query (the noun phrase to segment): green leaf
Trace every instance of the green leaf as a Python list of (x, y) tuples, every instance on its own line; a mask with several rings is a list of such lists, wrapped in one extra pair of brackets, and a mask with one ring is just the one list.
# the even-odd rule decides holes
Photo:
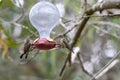
[(19, 46), (21, 44), (15, 41), (10, 37), (9, 36), (6, 40), (6, 44), (7, 44), (9, 48), (15, 48)]
[(2, 6), (3, 2), (3, 0), (0, 0), (0, 6)]
[(11, 7), (14, 7), (14, 5), (11, 0), (4, 0), (4, 4)]

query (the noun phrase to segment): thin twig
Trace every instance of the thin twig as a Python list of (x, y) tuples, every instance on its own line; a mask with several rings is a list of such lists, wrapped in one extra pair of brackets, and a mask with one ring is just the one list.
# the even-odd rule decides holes
[[(118, 24), (107, 21), (95, 21), (93, 22), (93, 21), (88, 24), (100, 25), (108, 25), (112, 27), (119, 28), (120, 30), (120, 25)], [(100, 27), (104, 27), (106, 26), (102, 26)]]
[(25, 26), (21, 24), (11, 21), (13, 22), (10, 22), (6, 21), (1, 18), (0, 17), (0, 22), (3, 22), (11, 24), (17, 26), (19, 26), (25, 29), (30, 32), (30, 33), (36, 37), (38, 37), (38, 35), (34, 32), (31, 30), (30, 30), (28, 26)]
[(87, 8), (87, 0), (84, 0), (84, 4), (85, 8), (84, 6), (84, 12), (86, 12)]
[[(66, 67), (67, 63), (68, 62), (69, 62), (69, 66), (71, 66), (71, 54), (68, 54), (64, 63), (63, 67), (62, 68), (59, 76), (63, 76), (62, 75)], [(69, 46), (65, 40), (63, 40), (63, 42), (65, 46), (65, 48), (66, 48), (70, 51), (68, 52), (73, 52), (73, 53), (75, 52), (71, 51)]]
[(78, 52), (77, 55), (77, 57), (79, 61), (81, 67), (84, 72), (91, 77), (93, 77), (92, 73), (91, 75), (87, 70), (86, 71), (83, 65), (82, 58), (81, 60), (80, 52)]
[(90, 18), (95, 17), (115, 17), (120, 16), (120, 14), (108, 14), (106, 15), (96, 15), (88, 16), (84, 16), (81, 18), (92, 17)]
[(28, 28), (28, 27), (18, 23), (12, 22), (11, 23), (11, 24), (22, 27), (23, 28), (27, 30), (36, 37), (38, 37), (38, 35), (34, 32)]
[(22, 12), (20, 16), (16, 19), (11, 22), (16, 22), (17, 23), (21, 21), (25, 16), (25, 12), (24, 8), (21, 8), (22, 11), (20, 12)]
[(65, 32), (55, 37), (54, 40), (61, 38), (59, 37), (64, 37), (65, 36), (75, 28), (78, 27), (78, 24), (75, 24), (74, 26)]
[(100, 27), (94, 26), (95, 29), (99, 29), (100, 30), (106, 34), (107, 34), (116, 38), (120, 40), (120, 37), (116, 35), (112, 34), (107, 31), (103, 29), (98, 28)]
[[(80, 19), (89, 17), (93, 18), (91, 17), (107, 17), (120, 16), (120, 14), (108, 14), (106, 15), (94, 16), (95, 15), (91, 16), (84, 16), (78, 19)], [(70, 32), (75, 28), (78, 27), (78, 23), (76, 23), (72, 28), (63, 33), (59, 35), (54, 38), (55, 40), (61, 37), (62, 36), (66, 35)], [(66, 24), (68, 22), (74, 21), (73, 20), (69, 20), (65, 22), (62, 23)], [(101, 22), (100, 23), (96, 21), (97, 22), (92, 22), (93, 24), (96, 23), (101, 24), (105, 24)], [(118, 27), (120, 25), (115, 25), (116, 27), (120, 28), (120, 27)], [(108, 24), (109, 24), (109, 22), (105, 23)], [(113, 25), (112, 23), (111, 25)]]
[(94, 18), (95, 17), (116, 17), (120, 16), (120, 14), (109, 14), (105, 15), (90, 15), (92, 16), (89, 15), (81, 17), (79, 17), (75, 19), (68, 20), (63, 22), (65, 24), (69, 22), (73, 22), (77, 19), (82, 19), (88, 17)]
[(94, 75), (93, 76), (90, 80), (93, 80), (99, 77), (96, 77), (105, 70), (115, 59), (119, 57), (120, 53), (120, 51), (117, 52), (119, 53), (116, 53), (112, 59), (101, 69)]
[(63, 66), (60, 72), (59, 76), (61, 77), (63, 74), (67, 64), (69, 56), (71, 55), (69, 53), (66, 58)]

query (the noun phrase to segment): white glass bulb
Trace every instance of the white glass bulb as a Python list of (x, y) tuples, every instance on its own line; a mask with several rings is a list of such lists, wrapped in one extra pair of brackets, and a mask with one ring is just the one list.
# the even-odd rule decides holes
[(53, 28), (55, 28), (59, 22), (60, 16), (59, 12), (56, 6), (49, 2), (45, 0), (41, 1), (34, 5), (31, 9), (29, 14), (29, 18), (31, 23), (39, 32), (41, 38), (49, 38), (50, 36), (50, 34)]

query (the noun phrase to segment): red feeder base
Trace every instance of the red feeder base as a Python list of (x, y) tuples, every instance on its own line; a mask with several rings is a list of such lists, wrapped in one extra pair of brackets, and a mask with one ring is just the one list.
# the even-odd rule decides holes
[(40, 38), (36, 40), (32, 45), (36, 48), (40, 49), (41, 50), (49, 50), (55, 48), (57, 44), (56, 43), (55, 41), (51, 41), (45, 38)]

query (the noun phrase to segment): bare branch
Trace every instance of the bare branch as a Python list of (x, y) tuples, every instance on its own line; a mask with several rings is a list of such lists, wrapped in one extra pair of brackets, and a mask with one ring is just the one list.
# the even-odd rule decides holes
[(36, 33), (29, 29), (29, 27), (15, 22), (11, 21), (10, 22), (6, 21), (1, 18), (0, 17), (0, 22), (3, 22), (8, 23), (12, 25), (19, 26), (29, 31), (30, 33), (36, 37), (38, 37), (38, 35)]
[[(112, 27), (116, 27), (116, 28), (120, 29), (120, 25), (115, 23), (113, 23), (106, 21), (95, 21), (93, 22), (88, 23), (90, 24), (99, 25), (108, 25)], [(103, 26), (101, 26), (101, 27), (102, 27)]]
[(87, 70), (86, 71), (83, 65), (82, 59), (81, 58), (80, 53), (81, 52), (77, 53), (77, 57), (79, 61), (81, 67), (84, 72), (88, 75), (92, 77), (93, 77), (92, 73), (91, 75)]
[(101, 4), (97, 4), (93, 5), (93, 7), (89, 9), (85, 12), (85, 16), (89, 16), (82, 19), (81, 20), (80, 24), (79, 22), (79, 27), (76, 33), (75, 34), (74, 39), (73, 37), (73, 41), (71, 45), (71, 48), (73, 48), (73, 47), (77, 42), (78, 38), (80, 37), (83, 30), (86, 24), (90, 17), (94, 12), (103, 10), (108, 9), (120, 9), (120, 1), (119, 0), (117, 1), (106, 1)]
[(13, 22), (9, 23), (12, 24), (16, 26), (19, 26), (27, 30), (33, 35), (36, 37), (38, 37), (38, 35), (34, 32), (28, 28), (28, 27), (18, 23)]
[[(76, 44), (79, 38), (80, 36), (81, 38), (81, 35), (84, 30), (86, 24), (90, 18), (93, 13), (97, 11), (101, 11), (107, 9), (120, 9), (120, 1), (119, 0), (117, 1), (104, 1), (104, 2), (100, 4), (96, 4), (92, 6), (92, 7), (85, 12), (84, 16), (86, 16), (88, 17), (84, 17), (79, 20), (81, 20), (80, 23), (77, 24), (79, 25), (74, 37), (72, 42), (70, 46), (71, 49), (69, 50), (73, 50), (73, 48)], [(67, 61), (72, 62), (68, 60), (72, 59), (69, 57), (71, 57), (71, 53), (70, 51), (65, 61), (64, 65), (62, 69), (63, 69), (65, 65), (66, 68)]]
[[(114, 55), (114, 57), (101, 69), (90, 80), (98, 79), (101, 76), (101, 73), (103, 73), (102, 75), (105, 74), (105, 72), (109, 71), (108, 70), (106, 71), (106, 70), (109, 67), (110, 70), (113, 66), (109, 67), (112, 64), (113, 61), (115, 61), (119, 56), (120, 55), (120, 51)], [(115, 66), (115, 65), (114, 66)]]
[(98, 28), (100, 27), (94, 26), (95, 29), (99, 29), (100, 30), (104, 33), (109, 35), (120, 40), (120, 37), (116, 35), (112, 34), (107, 31), (103, 29)]

